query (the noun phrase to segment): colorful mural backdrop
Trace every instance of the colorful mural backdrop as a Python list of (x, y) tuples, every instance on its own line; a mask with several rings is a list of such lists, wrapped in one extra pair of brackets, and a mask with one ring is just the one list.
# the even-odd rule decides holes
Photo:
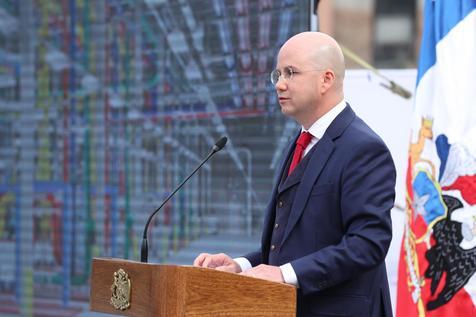
[(278, 47), (291, 35), (308, 28), (308, 2), (294, 0), (271, 1), (211, 0), (204, 1), (62, 0), (2, 0), (0, 4), (0, 314), (31, 316), (74, 316), (87, 309), (91, 257), (108, 256), (138, 260), (138, 245), (147, 216), (208, 152), (218, 136), (227, 135), (230, 141), (225, 152), (206, 165), (160, 213), (151, 226), (149, 258), (155, 262), (167, 262), (172, 254), (188, 246), (191, 242), (211, 234), (254, 237), (261, 226), (262, 204), (266, 201), (273, 175), (273, 163), (281, 153), (280, 147), (291, 134), (293, 126), (285, 123), (276, 106), (275, 94), (268, 78)]

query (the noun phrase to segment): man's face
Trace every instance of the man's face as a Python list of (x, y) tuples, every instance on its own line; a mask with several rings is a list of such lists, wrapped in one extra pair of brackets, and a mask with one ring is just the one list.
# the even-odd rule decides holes
[(311, 118), (314, 118), (321, 96), (319, 92), (318, 85), (322, 72), (317, 70), (313, 63), (309, 61), (310, 58), (303, 52), (302, 48), (286, 46), (282, 48), (278, 56), (278, 60), (276, 69), (282, 74), (275, 85), (282, 113), (293, 118), (303, 125)]

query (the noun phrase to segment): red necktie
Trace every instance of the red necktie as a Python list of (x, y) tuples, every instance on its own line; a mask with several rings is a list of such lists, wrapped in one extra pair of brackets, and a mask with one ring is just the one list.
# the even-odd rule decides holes
[(304, 151), (309, 144), (312, 138), (312, 135), (308, 132), (302, 132), (296, 142), (296, 146), (294, 152), (291, 164), (289, 168), (288, 174), (289, 176), (296, 167), (301, 160), (303, 156)]

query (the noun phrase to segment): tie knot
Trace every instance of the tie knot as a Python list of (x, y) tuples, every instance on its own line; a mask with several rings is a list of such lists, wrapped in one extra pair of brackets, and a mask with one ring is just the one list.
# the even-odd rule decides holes
[(299, 137), (296, 143), (304, 149), (308, 146), (312, 138), (312, 134), (311, 134), (308, 132), (302, 132)]

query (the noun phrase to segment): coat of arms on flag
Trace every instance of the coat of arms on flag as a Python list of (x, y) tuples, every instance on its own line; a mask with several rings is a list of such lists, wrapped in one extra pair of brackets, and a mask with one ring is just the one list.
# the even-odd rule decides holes
[(476, 316), (476, 27), (476, 0), (426, 0), (425, 5), (424, 27), (419, 66), (406, 181), (407, 201), (405, 228), (400, 257), (397, 305), (397, 316), (413, 317), (434, 316)]

